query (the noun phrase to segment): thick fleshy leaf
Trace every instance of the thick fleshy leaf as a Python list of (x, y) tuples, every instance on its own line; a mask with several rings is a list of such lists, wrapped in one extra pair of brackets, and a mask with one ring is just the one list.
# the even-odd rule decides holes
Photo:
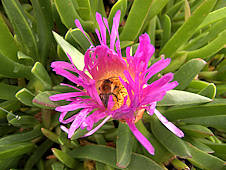
[(8, 145), (12, 144), (11, 145), (18, 143), (27, 142), (40, 136), (41, 136), (41, 133), (40, 128), (37, 128), (33, 130), (28, 132), (21, 133), (9, 135), (0, 139), (0, 146)]
[(18, 49), (12, 35), (9, 30), (3, 19), (1, 15), (0, 16), (0, 33), (1, 31), (0, 38), (0, 53), (5, 56), (6, 56), (15, 61), (17, 61), (17, 59), (16, 54)]
[(11, 145), (6, 145), (0, 146), (0, 155), (1, 159), (5, 159), (20, 156), (18, 155), (22, 155), (29, 152), (33, 149), (35, 145), (33, 143), (29, 142), (25, 143), (19, 143)]
[[(224, 99), (215, 99), (214, 101), (207, 104), (190, 106), (185, 106), (172, 108), (165, 111), (164, 114), (167, 118), (168, 120), (173, 121), (183, 119), (199, 117), (211, 116), (224, 115), (225, 115), (226, 105), (226, 100)], [(199, 122), (198, 124), (200, 124)], [(203, 125), (205, 125), (204, 123)]]
[(54, 148), (52, 148), (52, 151), (53, 153), (57, 158), (59, 160), (64, 164), (70, 168), (75, 168), (78, 163), (78, 162), (69, 155), (66, 153), (58, 149)]
[(168, 151), (155, 137), (156, 136), (152, 136), (154, 135), (148, 131), (148, 130), (144, 125), (142, 121), (143, 120), (141, 120), (136, 123), (136, 126), (141, 133), (150, 141), (153, 146), (155, 150), (155, 154), (153, 155), (151, 155), (151, 154), (147, 152), (145, 148), (143, 148), (144, 154), (144, 155), (149, 157), (155, 161), (159, 163), (163, 163), (170, 159), (172, 156), (173, 158), (173, 154)]
[(31, 67), (26, 66), (22, 64), (20, 64), (12, 60), (5, 56), (4, 56), (0, 53), (1, 62), (0, 63), (0, 72), (3, 77), (14, 78), (25, 78), (30, 79), (31, 77)]
[(211, 56), (215, 54), (222, 49), (223, 49), (226, 42), (225, 38), (222, 38), (226, 36), (226, 30), (218, 34), (216, 38), (205, 46), (199, 49), (193, 51), (189, 51), (187, 54), (188, 59), (196, 58), (200, 58), (207, 59)]
[(202, 169), (212, 170), (213, 169), (221, 169), (223, 170), (225, 167), (224, 161), (216, 157), (206, 153), (200, 150), (188, 143), (186, 143), (186, 145), (190, 152), (192, 156), (192, 158), (188, 158), (189, 161), (193, 164)]
[(16, 93), (16, 98), (21, 102), (26, 105), (31, 106), (33, 106), (32, 99), (33, 101), (34, 95), (34, 94), (27, 89), (25, 88), (22, 89)]
[(6, 12), (14, 28), (15, 34), (16, 34), (18, 39), (22, 45), (24, 52), (29, 55), (36, 58), (37, 60), (38, 50), (37, 41), (34, 33), (32, 29), (28, 19), (20, 3), (18, 2), (20, 1), (8, 0), (3, 0), (2, 2)]
[(200, 59), (195, 59), (188, 61), (188, 62), (181, 66), (179, 70), (174, 74), (174, 80), (178, 82), (180, 84), (174, 89), (180, 90), (184, 90), (194, 78), (203, 68), (206, 64), (206, 62), (204, 60)]
[(162, 125), (157, 118), (153, 118), (152, 120), (151, 118), (151, 128), (154, 135), (162, 145), (166, 147), (167, 149), (168, 150), (175, 155), (186, 158), (191, 157), (191, 155), (184, 142), (184, 141), (171, 132)]
[(9, 119), (10, 115), (8, 115), (8, 119), (9, 123), (13, 125), (13, 126), (20, 127), (28, 128), (30, 127), (34, 127), (34, 126), (39, 124), (38, 120), (36, 119), (32, 116), (25, 116), (27, 115), (23, 116), (20, 116), (20, 118), (17, 118), (15, 117), (11, 119), (10, 117)]
[(120, 24), (123, 19), (126, 13), (127, 7), (127, 0), (118, 0), (113, 6), (111, 9), (110, 13), (108, 17), (108, 21), (110, 29), (112, 27), (113, 19), (113, 18), (118, 10), (122, 11), (121, 12), (120, 20)]
[(35, 151), (29, 158), (26, 163), (24, 168), (25, 170), (29, 170), (32, 169), (32, 168), (41, 158), (46, 151), (47, 153), (48, 148), (49, 150), (50, 148), (51, 147), (53, 143), (51, 141), (47, 140), (45, 141), (41, 144), (39, 146)]
[(140, 32), (143, 26), (144, 22), (147, 17), (151, 7), (151, 2), (153, 1), (138, 0), (136, 0), (134, 1), (125, 25), (121, 34), (120, 35), (120, 40), (123, 41), (133, 41), (136, 39)]
[(41, 108), (50, 109), (56, 109), (54, 108), (60, 105), (58, 103), (60, 102), (54, 102), (49, 99), (49, 97), (56, 94), (56, 92), (50, 91), (44, 91), (46, 92), (41, 92), (33, 98), (33, 104)]
[(196, 29), (203, 21), (214, 6), (216, 2), (215, 0), (205, 0), (207, 1), (203, 1), (201, 5), (193, 12), (191, 16), (176, 32), (172, 37), (165, 45), (160, 52), (160, 54), (164, 54), (166, 57), (170, 57), (184, 44), (188, 41), (188, 40), (193, 34)]
[(6, 84), (2, 83), (0, 83), (0, 99), (7, 100), (16, 100), (15, 95), (16, 93), (20, 88), (16, 86)]
[(226, 17), (225, 12), (226, 14), (226, 7), (222, 8), (221, 8), (210, 13), (209, 13), (202, 23), (202, 25), (201, 23), (197, 29), (198, 30), (203, 28), (208, 25), (218, 21)]
[(226, 122), (226, 115), (219, 115), (215, 116), (212, 116), (198, 117), (183, 119), (180, 121), (183, 122), (190, 124), (197, 124), (202, 125), (207, 127), (211, 127), (221, 130), (226, 131), (225, 120)]
[(36, 16), (37, 24), (37, 30), (39, 41), (38, 39), (39, 53), (39, 57), (38, 55), (39, 61), (44, 64), (47, 60), (48, 59), (49, 51), (52, 39), (51, 31), (53, 26), (52, 13), (51, 8), (51, 4), (49, 0), (31, 0), (32, 5), (34, 13), (35, 18)]
[(118, 137), (116, 143), (116, 150), (117, 166), (121, 168), (125, 168), (129, 165), (131, 158), (132, 151), (133, 145), (133, 139), (131, 135), (130, 129), (129, 129), (128, 125), (121, 123), (120, 122), (118, 129), (119, 127), (118, 133)]
[(200, 95), (205, 96), (211, 99), (214, 99), (216, 94), (216, 86), (212, 83), (210, 83), (206, 88), (202, 89), (199, 93)]
[[(90, 47), (90, 43), (80, 30), (77, 28), (75, 29), (69, 29), (65, 36), (65, 40), (66, 40), (76, 48), (77, 48), (77, 46), (81, 48), (83, 49), (80, 49), (84, 52), (83, 53)], [(91, 40), (91, 39), (87, 33), (86, 32), (86, 36)]]
[(31, 71), (34, 76), (40, 81), (41, 81), (41, 82), (45, 88), (46, 89), (51, 89), (52, 84), (51, 79), (48, 73), (45, 68), (40, 62), (36, 62)]
[(84, 55), (81, 53), (71, 45), (59, 35), (57, 33), (53, 32), (53, 34), (58, 44), (59, 44), (66, 54), (68, 53), (72, 59), (73, 63), (79, 70), (83, 70), (85, 64), (84, 63)]
[(158, 106), (170, 106), (179, 105), (194, 104), (198, 104), (205, 103), (213, 101), (212, 100), (208, 98), (197, 94), (184, 91), (176, 90), (172, 90), (168, 91), (162, 100), (157, 103)]
[[(119, 168), (116, 165), (116, 151), (114, 148), (110, 147), (103, 146), (99, 145), (87, 145), (83, 147), (79, 147), (67, 153), (73, 158), (88, 159), (93, 160), (104, 163), (111, 166), (115, 168)], [(149, 169), (161, 170), (162, 168), (161, 166), (156, 163), (152, 160), (142, 155), (135, 153), (133, 153), (132, 156), (131, 161), (128, 167), (128, 169), (133, 170), (141, 169), (144, 170), (151, 170)]]
[(188, 135), (193, 137), (202, 138), (213, 136), (215, 135), (207, 128), (203, 126), (199, 125), (184, 125), (186, 126), (181, 126), (180, 128), (185, 134), (185, 136)]

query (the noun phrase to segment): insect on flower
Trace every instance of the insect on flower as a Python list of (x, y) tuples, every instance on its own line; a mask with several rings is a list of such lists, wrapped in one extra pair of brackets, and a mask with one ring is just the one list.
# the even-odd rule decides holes
[[(148, 85), (148, 80), (153, 76), (169, 65), (170, 59), (166, 59), (162, 58), (148, 68), (148, 63), (155, 50), (151, 44), (149, 36), (145, 33), (139, 37), (139, 45), (133, 57), (131, 54), (130, 46), (126, 48), (126, 57), (122, 57), (118, 30), (120, 19), (120, 11), (117, 11), (113, 20), (112, 28), (110, 31), (107, 19), (102, 17), (99, 13), (96, 13), (96, 19), (100, 28), (95, 30), (100, 43), (100, 45), (94, 46), (85, 33), (79, 21), (75, 19), (75, 24), (89, 41), (92, 46), (86, 52), (84, 56), (84, 61), (85, 65), (82, 71), (76, 68), (76, 55), (72, 61), (71, 56), (67, 54), (71, 62), (57, 61), (52, 63), (51, 66), (56, 73), (63, 76), (76, 85), (74, 86), (67, 84), (60, 84), (71, 87), (78, 91), (49, 96), (52, 101), (65, 100), (71, 102), (63, 106), (56, 107), (56, 111), (61, 112), (59, 120), (62, 124), (70, 124), (69, 128), (62, 125), (61, 129), (68, 133), (68, 138), (71, 138), (74, 133), (79, 127), (82, 129), (86, 128), (89, 132), (83, 136), (85, 137), (91, 135), (97, 131), (100, 127), (110, 119), (118, 120), (127, 124), (134, 135), (138, 140), (147, 150), (150, 154), (154, 154), (154, 149), (151, 144), (136, 127), (135, 123), (141, 119), (145, 109), (150, 116), (155, 114), (162, 123), (171, 131), (176, 135), (180, 137), (184, 136), (183, 132), (165, 118), (156, 108), (156, 103), (165, 97), (166, 92), (174, 88), (179, 84), (175, 81), (171, 82), (173, 79), (173, 73), (168, 73), (164, 75), (159, 79)], [(67, 113), (79, 109), (82, 111), (64, 120)], [(106, 31), (109, 33), (110, 41), (110, 46), (107, 45)], [(103, 121), (93, 128), (94, 124), (100, 121)], [(76, 86), (84, 87), (82, 90)], [(72, 71), (78, 75), (72, 74)]]

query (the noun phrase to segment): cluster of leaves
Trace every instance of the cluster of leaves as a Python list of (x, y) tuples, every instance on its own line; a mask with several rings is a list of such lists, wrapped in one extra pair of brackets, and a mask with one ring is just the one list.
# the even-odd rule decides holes
[[(126, 168), (130, 170), (187, 169), (203, 169), (216, 170), (225, 169), (226, 151), (226, 111), (226, 83), (226, 53), (225, 49), (226, 39), (226, 2), (222, 0), (139, 0), (130, 1), (124, 0), (118, 0), (117, 2), (97, 0), (2, 0), (0, 18), (0, 144), (0, 170), (13, 168), (18, 169), (58, 170), (73, 169), (117, 169)], [(84, 52), (89, 48), (89, 43), (75, 26), (74, 19), (79, 19), (84, 28), (95, 43), (99, 42), (93, 33), (98, 26), (95, 20), (95, 13), (98, 12), (107, 17), (111, 27), (113, 17), (117, 10), (121, 10), (120, 38), (123, 54), (126, 47), (131, 45), (134, 53), (137, 46), (137, 40), (140, 34), (147, 32), (156, 48), (155, 56), (150, 63), (156, 62), (162, 54), (172, 59), (171, 65), (161, 73), (175, 72), (175, 79), (180, 85), (168, 93), (162, 101), (158, 103), (158, 108), (168, 119), (176, 124), (185, 133), (185, 137), (181, 139), (177, 137), (165, 128), (155, 116), (149, 117), (145, 114), (142, 121), (137, 122), (136, 126), (153, 145), (155, 149), (155, 156), (150, 155), (134, 138), (125, 124), (111, 121), (105, 124), (96, 134), (86, 138), (80, 139), (87, 130), (78, 129), (70, 141), (65, 133), (60, 130), (58, 120), (59, 114), (54, 111), (55, 107), (64, 103), (50, 101), (48, 97), (55, 93), (72, 91), (74, 89), (57, 86), (63, 79), (50, 71), (50, 62), (57, 60), (67, 60), (64, 52), (68, 52), (71, 56), (76, 57), (76, 61), (81, 60), (80, 68), (84, 64), (82, 60)], [(154, 81), (159, 75), (149, 81)]]

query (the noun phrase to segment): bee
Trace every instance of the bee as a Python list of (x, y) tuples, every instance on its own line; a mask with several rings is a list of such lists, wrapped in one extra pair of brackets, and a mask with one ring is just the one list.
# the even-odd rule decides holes
[(100, 93), (99, 96), (105, 107), (106, 108), (107, 108), (110, 95), (113, 95), (117, 100), (118, 102), (118, 98), (116, 94), (114, 93), (113, 93), (115, 89), (119, 88), (118, 87), (117, 85), (114, 85), (114, 83), (112, 79), (113, 78), (109, 78), (109, 79), (100, 80), (101, 82), (102, 80), (102, 82), (99, 88)]

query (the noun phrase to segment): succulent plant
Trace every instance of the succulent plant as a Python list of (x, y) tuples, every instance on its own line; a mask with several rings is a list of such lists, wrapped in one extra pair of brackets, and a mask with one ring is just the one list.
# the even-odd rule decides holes
[[(226, 53), (225, 49), (226, 39), (226, 2), (222, 0), (120, 0), (29, 0), (1, 0), (0, 15), (0, 170), (15, 169), (36, 170), (95, 169), (99, 170), (106, 169), (152, 170), (171, 169), (193, 169), (222, 170), (226, 168), (226, 98)], [(71, 133), (69, 139), (66, 131), (71, 126), (66, 124), (61, 130), (63, 122), (58, 120), (61, 115), (56, 109), (69, 104), (71, 97), (58, 101), (52, 100), (50, 96), (58, 96), (64, 93), (73, 93), (80, 90), (86, 92), (81, 86), (55, 74), (51, 68), (51, 63), (58, 61), (72, 63), (76, 69), (83, 71), (85, 63), (84, 56), (91, 49), (90, 41), (95, 47), (102, 43), (107, 46), (111, 46), (111, 36), (106, 35), (106, 42), (98, 41), (104, 37), (99, 37), (95, 28), (101, 29), (100, 23), (96, 19), (97, 13), (105, 18), (104, 25), (108, 20), (109, 28), (116, 27), (113, 20), (116, 12), (120, 10), (119, 33), (120, 45), (122, 60), (133, 56), (140, 48), (138, 39), (144, 35), (150, 37), (150, 42), (155, 47), (155, 51), (146, 68), (154, 68), (153, 65), (165, 61), (171, 60), (169, 65), (157, 74), (150, 76), (146, 85), (149, 86), (166, 75), (174, 75), (172, 82), (179, 82), (173, 90), (165, 90), (161, 99), (147, 105), (158, 109), (153, 115), (149, 115), (147, 106), (139, 120), (126, 124), (127, 119), (123, 116), (113, 116), (114, 120), (109, 118), (102, 127), (89, 137), (87, 128), (81, 126)], [(69, 111), (65, 117), (71, 118), (85, 108), (77, 108)], [(118, 81), (129, 91), (125, 83), (135, 82), (135, 78), (130, 81), (119, 77)], [(171, 129), (175, 125), (185, 134), (176, 136)], [(146, 150), (149, 142), (155, 150), (154, 154)], [(111, 93), (108, 101), (117, 101)], [(94, 122), (93, 127), (100, 127), (100, 122)], [(69, 72), (79, 78), (79, 72)], [(75, 24), (76, 18), (84, 29)], [(142, 138), (137, 137), (138, 131), (142, 134)], [(117, 51), (113, 44), (112, 51)], [(84, 70), (85, 75), (90, 75)], [(101, 97), (99, 93), (96, 97)], [(95, 109), (90, 111), (95, 113)], [(76, 89), (72, 88), (72, 84)]]

